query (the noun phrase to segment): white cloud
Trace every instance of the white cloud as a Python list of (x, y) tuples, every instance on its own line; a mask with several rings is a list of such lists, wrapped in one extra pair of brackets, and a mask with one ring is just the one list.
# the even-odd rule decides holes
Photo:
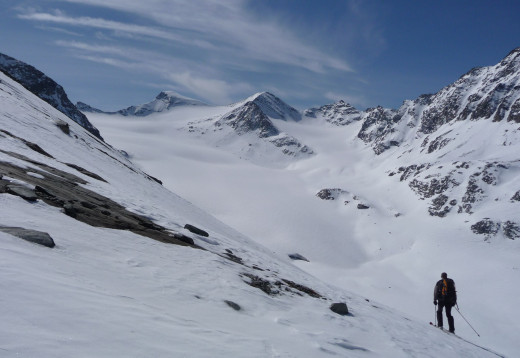
[(114, 9), (152, 20), (156, 26), (145, 26), (133, 23), (125, 23), (101, 18), (85, 17), (73, 17), (60, 13), (31, 12), (20, 14), (19, 17), (28, 20), (96, 28), (149, 37), (175, 42), (189, 48), (212, 50), (206, 55), (215, 57), (222, 63), (231, 65), (245, 61), (254, 61), (295, 66), (317, 73), (324, 73), (329, 70), (352, 71), (351, 66), (345, 61), (305, 43), (288, 29), (273, 20), (261, 19), (245, 11), (245, 0), (228, 0), (224, 2), (213, 0), (196, 1), (174, 0), (125, 1), (117, 0), (61, 0), (64, 1)]

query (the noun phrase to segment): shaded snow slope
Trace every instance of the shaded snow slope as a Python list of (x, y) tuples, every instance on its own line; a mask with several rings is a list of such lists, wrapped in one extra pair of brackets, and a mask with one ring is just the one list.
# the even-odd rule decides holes
[[(156, 224), (191, 237), (201, 249), (165, 243), (125, 230), (96, 227), (77, 220), (71, 212), (49, 204), (40, 199), (24, 199), (13, 192), (0, 194), (2, 212), (0, 225), (27, 228), (49, 233), (57, 244), (53, 249), (24, 241), (0, 231), (0, 315), (0, 349), (2, 357), (53, 357), (88, 356), (168, 357), (175, 356), (206, 357), (261, 357), (284, 356), (312, 357), (341, 356), (358, 357), (373, 356), (400, 357), (410, 355), (430, 357), (447, 356), (454, 352), (461, 357), (482, 357), (495, 355), (430, 327), (422, 322), (415, 322), (377, 303), (370, 302), (352, 293), (334, 288), (315, 279), (166, 189), (135, 166), (122, 154), (100, 141), (74, 122), (0, 73), (0, 115), (3, 131), (0, 137), (0, 162), (25, 170), (24, 176), (11, 172), (1, 173), (3, 184), (9, 186), (18, 185), (39, 193), (53, 177), (76, 178), (84, 189), (113, 200), (137, 215), (144, 215)], [(328, 309), (332, 302), (348, 302), (350, 316), (339, 316)], [(187, 222), (207, 231), (207, 236), (194, 234), (183, 228)], [(39, 181), (41, 188), (33, 188), (31, 177)]]

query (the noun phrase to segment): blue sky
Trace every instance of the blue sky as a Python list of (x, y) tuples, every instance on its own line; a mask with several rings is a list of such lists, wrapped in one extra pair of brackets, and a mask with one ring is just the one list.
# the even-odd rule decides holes
[(104, 110), (114, 110), (150, 101), (162, 90), (170, 90), (214, 104), (226, 104), (243, 99), (256, 92), (270, 91), (300, 110), (342, 99), (361, 109), (378, 105), (396, 108), (406, 99), (413, 99), (424, 93), (434, 93), (474, 67), (494, 65), (520, 44), (520, 0), (471, 1), (367, 0), (186, 0), (150, 0), (144, 1), (108, 0), (0, 0), (0, 51), (35, 66), (64, 86), (72, 101), (82, 101)]

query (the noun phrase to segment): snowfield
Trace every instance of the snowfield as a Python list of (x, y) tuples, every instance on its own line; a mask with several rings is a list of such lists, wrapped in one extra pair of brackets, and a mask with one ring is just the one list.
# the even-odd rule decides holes
[[(57, 246), (51, 249), (0, 232), (0, 357), (305, 357), (480, 357), (513, 356), (519, 349), (516, 334), (520, 317), (515, 305), (519, 292), (516, 242), (508, 240), (485, 241), (468, 231), (464, 216), (431, 217), (426, 214), (427, 204), (417, 199), (408, 187), (386, 173), (397, 165), (390, 156), (374, 157), (370, 149), (352, 139), (352, 128), (339, 128), (311, 122), (301, 123), (272, 119), (281, 129), (314, 148), (317, 154), (284, 167), (245, 160), (232, 147), (216, 148), (214, 141), (199, 134), (186, 135), (187, 123), (229, 112), (229, 108), (183, 107), (141, 118), (102, 114), (88, 114), (107, 142), (129, 154), (131, 162), (123, 153), (102, 142), (61, 113), (0, 72), (0, 162), (23, 168), (36, 180), (53, 177), (51, 167), (86, 180), (83, 186), (168, 229), (191, 237), (201, 249), (165, 243), (127, 231), (91, 226), (40, 200), (30, 201), (6, 193), (0, 194), (1, 226), (22, 227), (50, 233)], [(479, 341), (456, 315), (457, 334), (480, 345), (470, 343), (429, 326), (433, 316), (431, 291), (441, 271), (446, 271), (456, 280), (461, 309), (483, 336)], [(320, 201), (314, 194), (324, 187), (343, 187), (352, 203)], [(250, 284), (254, 276), (281, 288), (271, 295)], [(346, 302), (350, 315), (341, 316), (328, 309), (333, 302)], [(1, 173), (3, 181), (36, 188), (9, 173)], [(208, 237), (192, 234), (183, 225), (192, 224), (209, 232)], [(102, 178), (102, 182), (63, 163), (72, 163)], [(311, 262), (292, 261), (286, 255), (299, 252)], [(58, 128), (57, 121), (66, 122), (71, 129), (68, 135)], [(164, 187), (149, 178), (143, 171), (164, 181)], [(361, 211), (355, 206), (360, 201), (371, 207)], [(310, 296), (302, 287), (312, 289), (319, 297)], [(51, 156), (36, 151), (34, 144)]]

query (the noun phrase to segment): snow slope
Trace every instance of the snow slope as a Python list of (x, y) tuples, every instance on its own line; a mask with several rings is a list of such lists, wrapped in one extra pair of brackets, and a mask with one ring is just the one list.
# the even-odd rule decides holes
[[(128, 152), (135, 163), (162, 180), (166, 186), (281, 256), (299, 252), (311, 262), (295, 261), (295, 265), (334, 286), (361, 294), (407, 313), (416, 320), (426, 322), (433, 321), (432, 289), (441, 272), (446, 271), (457, 283), (460, 310), (481, 334), (480, 339), (455, 312), (457, 333), (513, 357), (520, 349), (516, 334), (520, 317), (516, 297), (520, 295), (518, 256), (518, 240), (509, 240), (504, 229), (508, 222), (519, 224), (519, 201), (513, 199), (518, 186), (520, 172), (518, 123), (513, 120), (494, 122), (489, 118), (436, 123), (435, 131), (420, 132), (417, 120), (410, 117), (393, 122), (392, 118), (405, 110), (418, 116), (428, 107), (431, 114), (441, 106), (422, 98), (406, 103), (399, 111), (377, 108), (360, 113), (343, 103), (324, 107), (321, 111), (308, 111), (299, 122), (269, 117), (275, 128), (313, 149), (313, 155), (284, 161), (273, 155), (273, 148), (253, 149), (254, 154), (242, 155), (248, 141), (231, 148), (229, 144), (241, 136), (227, 137), (225, 142), (212, 131), (197, 130), (202, 122), (211, 125), (226, 112), (226, 107), (187, 108), (180, 107), (141, 119), (90, 113), (89, 118), (115, 146)], [(502, 79), (497, 69), (483, 69), (479, 73), (486, 77), (481, 98), (493, 96), (497, 109), (503, 98), (514, 98), (506, 93), (496, 99), (489, 83)], [(339, 189), (337, 200), (321, 200), (315, 195), (323, 189)], [(443, 101), (449, 101), (444, 93), (455, 87), (461, 89), (466, 76), (460, 81), (437, 94)], [(480, 91), (475, 85), (463, 99), (462, 111), (470, 94)], [(507, 81), (512, 84), (518, 76), (508, 72)], [(495, 68), (509, 68), (504, 62)]]
[[(383, 356), (387, 357), (422, 356), (495, 357), (495, 354), (432, 328), (422, 321), (415, 321), (381, 304), (370, 301), (349, 291), (336, 288), (314, 278), (264, 247), (252, 241), (166, 189), (135, 166), (121, 153), (95, 137), (74, 122), (6, 76), (0, 73), (0, 116), (1, 120), (0, 159), (2, 185), (21, 185), (38, 193), (59, 176), (64, 180), (83, 180), (82, 188), (117, 202), (136, 215), (143, 215), (171, 231), (189, 236), (203, 249), (166, 243), (125, 230), (96, 227), (77, 220), (74, 213), (50, 204), (43, 199), (29, 200), (7, 193), (0, 194), (2, 212), (0, 225), (22, 227), (50, 233), (57, 245), (52, 249), (28, 242), (0, 231), (0, 316), (0, 352), (2, 357), (112, 357), (116, 356), (139, 357), (270, 357)], [(339, 316), (328, 309), (332, 302), (348, 302), (350, 316)], [(182, 228), (187, 222), (208, 231), (207, 237), (194, 234)], [(230, 158), (223, 154), (219, 164), (224, 167), (230, 164)], [(187, 169), (180, 165), (169, 168), (180, 173)], [(273, 288), (270, 295), (257, 287)], [(22, 174), (5, 168), (24, 169)], [(220, 183), (214, 183), (213, 190), (218, 192)], [(263, 285), (251, 285), (255, 280)]]

